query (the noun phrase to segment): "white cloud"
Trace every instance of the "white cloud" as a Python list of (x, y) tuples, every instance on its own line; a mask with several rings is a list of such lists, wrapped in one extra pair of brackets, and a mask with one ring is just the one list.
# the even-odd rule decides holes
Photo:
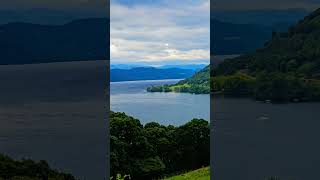
[(199, 0), (197, 4), (192, 3), (183, 3), (177, 4), (176, 1), (170, 1), (164, 6), (139, 5), (129, 6), (115, 3), (111, 3), (111, 60), (112, 63), (125, 63), (148, 62), (160, 62), (181, 61), (181, 63), (188, 61), (194, 62), (198, 61), (202, 63), (205, 59), (209, 63), (210, 55), (210, 7), (209, 0)]

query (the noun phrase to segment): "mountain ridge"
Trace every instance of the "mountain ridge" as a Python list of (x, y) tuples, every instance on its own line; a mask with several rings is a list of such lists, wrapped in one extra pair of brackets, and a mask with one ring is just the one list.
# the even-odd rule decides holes
[(173, 79), (181, 79), (189, 77), (191, 77), (195, 72), (194, 70), (177, 68), (170, 68), (164, 69), (152, 67), (134, 67), (136, 68), (126, 69), (111, 69), (110, 72), (110, 81), (113, 82), (127, 81), (148, 80), (154, 80)]
[(87, 18), (89, 19), (75, 20), (63, 25), (46, 25), (18, 22), (0, 25), (0, 51), (1, 57), (0, 65), (17, 64), (27, 64), (40, 63), (57, 62), (89, 60), (104, 60), (109, 59), (108, 46), (109, 37), (108, 39), (109, 30), (108, 26), (109, 24), (107, 19), (103, 18)]

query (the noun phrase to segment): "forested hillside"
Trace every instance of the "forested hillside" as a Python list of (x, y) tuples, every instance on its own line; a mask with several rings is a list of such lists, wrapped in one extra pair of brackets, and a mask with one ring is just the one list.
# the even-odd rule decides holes
[(217, 67), (213, 69), (212, 88), (212, 92), (223, 92), (228, 95), (249, 95), (253, 96), (258, 100), (287, 101), (315, 101), (320, 100), (320, 8), (300, 21), (297, 25), (293, 26), (285, 33), (273, 33), (272, 39), (266, 43), (264, 48), (259, 49), (252, 53), (235, 58), (226, 60)]
[(210, 93), (210, 82), (209, 80), (210, 66), (206, 66), (205, 68), (200, 71), (196, 73), (191, 77), (184, 80), (178, 82), (177, 84), (171, 85), (155, 86), (147, 88), (148, 93), (149, 92), (183, 92), (199, 94), (205, 94)]

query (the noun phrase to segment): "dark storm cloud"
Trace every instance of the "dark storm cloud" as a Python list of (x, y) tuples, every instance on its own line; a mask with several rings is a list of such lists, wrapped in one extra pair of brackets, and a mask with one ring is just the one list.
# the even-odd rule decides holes
[(313, 10), (317, 8), (320, 8), (320, 1), (318, 0), (212, 0), (212, 5), (213, 9), (218, 10), (250, 10), (271, 9), (279, 9), (277, 10), (286, 9), (291, 9), (295, 8), (300, 9), (305, 9), (309, 11)]

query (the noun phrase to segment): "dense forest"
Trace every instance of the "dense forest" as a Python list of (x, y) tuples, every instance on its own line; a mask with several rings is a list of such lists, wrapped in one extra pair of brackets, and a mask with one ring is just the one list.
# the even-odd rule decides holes
[(153, 122), (142, 125), (138, 119), (128, 116), (124, 113), (114, 112), (110, 112), (110, 119), (111, 143), (111, 174), (114, 178), (118, 175), (129, 175), (133, 179), (157, 179), (163, 177), (209, 166), (210, 160), (210, 129), (208, 121), (201, 119), (194, 119), (184, 125), (177, 127), (171, 125), (166, 126)]
[(228, 96), (249, 96), (259, 100), (269, 100), (275, 102), (285, 102), (316, 101), (320, 101), (320, 8), (293, 26), (289, 28), (288, 32), (282, 33), (273, 32), (271, 40), (265, 43), (264, 47), (253, 52), (238, 57), (225, 60), (211, 69), (211, 78), (209, 84), (210, 71), (208, 67), (194, 76), (178, 83), (174, 85), (166, 85), (159, 87), (152, 87), (148, 88), (148, 92), (169, 92), (174, 91), (178, 92), (201, 93), (209, 93), (210, 91), (215, 94), (219, 93)]
[(75, 179), (72, 175), (64, 173), (59, 172), (51, 169), (46, 161), (41, 161), (37, 162), (30, 160), (26, 159), (18, 161), (4, 155), (0, 155), (0, 180), (75, 180)]

